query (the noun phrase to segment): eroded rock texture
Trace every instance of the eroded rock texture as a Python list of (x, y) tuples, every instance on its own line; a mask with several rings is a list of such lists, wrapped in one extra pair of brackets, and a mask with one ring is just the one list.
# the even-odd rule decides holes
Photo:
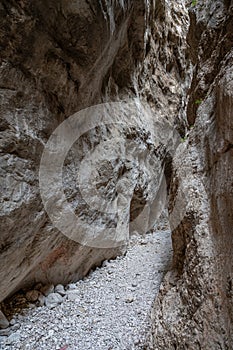
[(187, 117), (190, 125), (190, 134), (186, 142), (180, 145), (174, 160), (170, 200), (170, 213), (177, 204), (181, 214), (181, 222), (170, 222), (173, 226), (174, 270), (166, 275), (158, 298), (155, 303), (152, 317), (154, 323), (152, 344), (154, 349), (232, 349), (233, 339), (232, 329), (233, 313), (233, 292), (232, 285), (233, 257), (232, 253), (233, 243), (232, 229), (233, 225), (233, 147), (233, 48), (233, 20), (232, 16), (233, 6), (232, 1), (221, 1), (198, 1), (190, 12), (191, 24), (188, 37), (191, 58), (195, 67), (190, 91)]
[[(1, 55), (0, 78), (1, 116), (0, 126), (1, 136), (1, 186), (0, 289), (0, 301), (21, 287), (38, 281), (43, 282), (63, 283), (82, 277), (94, 265), (119, 253), (119, 249), (98, 249), (82, 246), (67, 238), (55, 229), (46, 214), (40, 198), (38, 179), (39, 163), (44, 146), (53, 130), (64, 120), (74, 113), (84, 108), (103, 101), (115, 101), (131, 97), (143, 100), (149, 103), (155, 116), (165, 117), (171, 125), (179, 124), (182, 133), (186, 124), (181, 122), (184, 104), (185, 72), (186, 68), (185, 49), (185, 38), (188, 22), (186, 10), (182, 1), (146, 1), (141, 0), (127, 1), (56, 1), (0, 0), (0, 39)], [(147, 190), (145, 177), (142, 171), (137, 190), (133, 192), (132, 206), (129, 202), (132, 217), (145, 206)], [(71, 186), (74, 181), (72, 174), (72, 161), (68, 156), (65, 171), (64, 181), (67, 199), (73, 202), (77, 194)], [(81, 153), (94, 148), (105, 129), (98, 129), (84, 136), (87, 146), (80, 149)], [(101, 186), (108, 184), (110, 180), (118, 178), (113, 164), (104, 164), (99, 182)], [(146, 135), (131, 129), (129, 137), (137, 137), (140, 145), (147, 149)], [(93, 213), (86, 211), (85, 215), (93, 222)], [(168, 136), (164, 135), (165, 143)]]

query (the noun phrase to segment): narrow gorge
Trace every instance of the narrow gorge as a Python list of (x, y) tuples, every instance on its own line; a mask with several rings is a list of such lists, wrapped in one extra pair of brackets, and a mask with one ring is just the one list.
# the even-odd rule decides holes
[(233, 349), (233, 123), (233, 0), (227, 0), (20, 0), (0, 0), (0, 177), (1, 181), (0, 264), (0, 349), (112, 350), (199, 349), (208, 350)]

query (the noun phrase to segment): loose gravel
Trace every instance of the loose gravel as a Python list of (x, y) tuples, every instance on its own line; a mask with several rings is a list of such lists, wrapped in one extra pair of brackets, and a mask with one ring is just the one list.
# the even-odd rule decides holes
[[(16, 314), (11, 321), (11, 330), (9, 336), (0, 336), (0, 349), (45, 350), (136, 350), (143, 349), (145, 344), (147, 335), (150, 329), (150, 312), (152, 303), (158, 291), (164, 274), (170, 265), (172, 253), (170, 231), (160, 231), (143, 236), (133, 235), (129, 244), (129, 248), (126, 255), (115, 260), (105, 261), (102, 267), (98, 268), (82, 280), (64, 287), (59, 285), (47, 296), (43, 296), (42, 306), (27, 309), (21, 314)], [(37, 294), (33, 291), (27, 295), (32, 298)]]

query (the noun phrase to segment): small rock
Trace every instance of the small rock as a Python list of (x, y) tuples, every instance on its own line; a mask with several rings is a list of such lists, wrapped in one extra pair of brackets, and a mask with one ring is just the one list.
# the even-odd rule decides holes
[(26, 295), (26, 299), (30, 302), (36, 302), (38, 299), (41, 293), (37, 290), (31, 290), (27, 292)]
[(45, 300), (45, 305), (49, 308), (53, 308), (57, 306), (57, 305), (62, 303), (63, 301), (63, 299), (61, 295), (57, 293), (52, 293), (48, 295)]
[(19, 321), (23, 322), (24, 320), (24, 316), (22, 315), (18, 315), (16, 316), (18, 320)]
[(66, 294), (66, 292), (63, 285), (60, 284), (56, 286), (54, 291), (57, 293), (58, 293), (62, 296), (65, 296)]
[(20, 340), (21, 336), (20, 337), (20, 333), (16, 332), (17, 333), (12, 333), (8, 338), (6, 341), (6, 344), (10, 345), (11, 344), (16, 342)]
[(0, 336), (9, 336), (9, 335), (11, 331), (11, 329), (9, 328), (5, 328), (7, 329), (0, 329)]
[(134, 297), (132, 296), (128, 296), (125, 301), (127, 303), (132, 303), (134, 301)]
[(86, 312), (86, 310), (82, 307), (78, 307), (77, 309), (78, 313), (85, 314)]
[(9, 322), (1, 310), (0, 311), (0, 329), (4, 329), (8, 327), (9, 326)]
[(32, 309), (36, 307), (36, 305), (31, 303), (30, 304), (29, 302), (28, 307)]
[(67, 291), (67, 299), (71, 301), (75, 301), (79, 299), (80, 299), (80, 295), (79, 291), (78, 291), (70, 290), (72, 291)]
[(77, 289), (77, 286), (76, 285), (72, 283), (73, 284), (69, 284), (67, 287), (68, 290), (72, 290)]
[(54, 330), (49, 330), (48, 332), (48, 336), (51, 337), (54, 335)]
[(109, 261), (108, 260), (105, 260), (104, 262), (103, 260), (102, 267), (107, 267), (109, 265)]
[(10, 325), (13, 326), (15, 323), (16, 325), (16, 321), (13, 317), (10, 321)]
[(46, 297), (50, 294), (54, 292), (54, 285), (50, 284), (48, 285), (43, 286), (40, 290)]
[(19, 323), (15, 323), (11, 328), (12, 331), (15, 331), (19, 329), (20, 328), (20, 324)]

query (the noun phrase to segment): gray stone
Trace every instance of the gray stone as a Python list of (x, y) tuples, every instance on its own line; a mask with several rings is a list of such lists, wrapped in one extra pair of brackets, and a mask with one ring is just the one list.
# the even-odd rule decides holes
[(16, 322), (16, 321), (13, 317), (10, 321), (10, 325), (13, 326)]
[(52, 293), (48, 295), (45, 300), (45, 305), (49, 308), (51, 309), (55, 307), (63, 302), (63, 300), (62, 296), (58, 293)]
[(11, 331), (15, 331), (19, 329), (20, 327), (20, 323), (16, 323), (11, 327)]
[(77, 289), (77, 288), (76, 284), (72, 283), (67, 286), (68, 290), (73, 290)]
[(7, 338), (6, 343), (6, 344), (10, 345), (16, 343), (20, 340), (21, 336), (20, 333), (16, 332), (17, 333), (13, 333)]
[(77, 307), (77, 310), (79, 314), (84, 315), (86, 313), (86, 309), (82, 307)]
[(53, 331), (52, 329), (48, 331), (48, 336), (51, 337), (54, 335), (54, 329)]
[(65, 296), (66, 294), (66, 292), (63, 285), (60, 284), (56, 286), (54, 291), (57, 293), (58, 293), (62, 296)]
[(71, 301), (75, 301), (80, 300), (80, 292), (77, 290), (68, 290), (66, 296), (67, 294), (67, 299)]
[(127, 298), (125, 300), (126, 303), (131, 303), (135, 300), (133, 296), (131, 295), (127, 296)]
[(40, 294), (39, 298), (38, 296), (39, 306), (44, 306), (45, 304), (46, 297), (42, 294)]
[(0, 329), (0, 336), (9, 336), (10, 332), (11, 334), (11, 330), (9, 327), (5, 329)]
[(4, 329), (8, 327), (9, 326), (9, 322), (6, 317), (0, 309), (0, 329)]

